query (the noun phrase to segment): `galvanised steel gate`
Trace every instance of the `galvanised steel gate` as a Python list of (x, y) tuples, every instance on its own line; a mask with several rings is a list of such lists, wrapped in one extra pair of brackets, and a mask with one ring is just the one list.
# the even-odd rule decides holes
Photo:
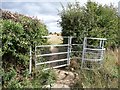
[[(104, 44), (106, 39), (104, 38), (95, 38), (85, 37), (83, 42), (83, 46), (82, 59), (81, 68), (84, 69), (92, 70), (101, 68), (103, 64), (101, 63), (103, 63), (104, 55), (105, 47), (104, 49)], [(95, 45), (92, 45), (93, 44)]]
[[(81, 68), (86, 68), (84, 67), (83, 67), (85, 63), (89, 64), (91, 63), (86, 62), (84, 62), (88, 60), (86, 56), (88, 52), (87, 53), (87, 48), (88, 46), (90, 47), (92, 46), (93, 48), (93, 45), (88, 45), (90, 43), (87, 43), (87, 39), (91, 39), (93, 40), (95, 39), (100, 40), (100, 44), (101, 46), (99, 47), (102, 47), (101, 50), (96, 49), (96, 48), (95, 46), (94, 50), (92, 48), (90, 49), (89, 53), (95, 53), (92, 51), (100, 51), (102, 52), (98, 54), (100, 54), (102, 58), (100, 59), (102, 62), (103, 56), (104, 39), (105, 40), (107, 39), (97, 38), (89, 38), (85, 37), (83, 43), (84, 44), (72, 43), (72, 40), (77, 37), (67, 36), (65, 36), (61, 38), (66, 39), (69, 41), (65, 44), (43, 45), (35, 46), (35, 68), (38, 69), (40, 69), (37, 67), (42, 66), (39, 68), (43, 68), (44, 66), (44, 70), (46, 70), (52, 68), (58, 68), (70, 65), (70, 61), (73, 57), (73, 56), (78, 59), (81, 60), (82, 58)], [(30, 46), (30, 60), (29, 69), (29, 73), (31, 73), (32, 69), (32, 50)], [(43, 36), (43, 38), (49, 38), (52, 36)], [(90, 60), (92, 61), (96, 60), (96, 58), (92, 58), (94, 59), (89, 59), (90, 62)], [(58, 37), (62, 37), (60, 36), (55, 36)], [(48, 50), (53, 49), (50, 51)], [(77, 48), (77, 49), (74, 48), (78, 47)], [(43, 53), (40, 52), (44, 51), (43, 52)], [(46, 47), (46, 51), (45, 49)], [(58, 49), (59, 47), (59, 51)], [(80, 48), (82, 49), (79, 49)], [(64, 51), (61, 51), (62, 50)]]

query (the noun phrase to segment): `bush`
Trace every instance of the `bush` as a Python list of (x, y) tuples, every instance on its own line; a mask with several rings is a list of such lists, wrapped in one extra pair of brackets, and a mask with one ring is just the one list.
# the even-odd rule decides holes
[[(86, 6), (81, 7), (78, 2), (74, 3), (76, 4), (70, 3), (69, 2), (67, 8), (62, 7), (64, 8), (63, 9), (60, 13), (61, 21), (59, 21), (60, 26), (61, 24), (62, 30), (62, 36), (74, 36), (78, 38), (73, 42), (83, 43), (82, 42), (84, 37), (91, 37), (106, 38), (108, 39), (107, 42), (106, 46), (109, 47), (113, 47), (113, 48), (120, 45), (118, 42), (119, 40), (118, 36), (119, 38), (118, 32), (119, 34), (118, 23), (118, 18), (117, 9), (112, 6), (113, 5), (109, 6), (105, 5), (105, 6), (100, 5), (94, 2), (89, 1), (84, 5)], [(65, 40), (64, 42), (66, 42)]]
[(35, 80), (39, 81), (39, 82), (42, 86), (45, 85), (53, 85), (51, 84), (55, 83), (56, 79), (56, 73), (55, 75), (54, 71), (49, 69), (50, 70), (44, 70), (46, 71), (40, 70), (40, 71), (36, 73)]
[[(4, 84), (3, 82), (3, 87), (8, 88), (16, 88), (33, 87), (30, 78), (33, 78), (28, 76), (25, 77), (25, 71), (28, 75), (28, 71), (26, 72), (27, 69), (29, 64), (29, 47), (32, 46), (32, 50), (34, 54), (34, 51), (35, 45), (41, 44), (45, 44), (46, 43), (46, 39), (42, 39), (42, 36), (48, 35), (48, 30), (47, 30), (45, 25), (39, 20), (37, 18), (33, 18), (29, 17), (16, 13), (12, 13), (8, 11), (2, 11), (1, 9), (2, 13), (2, 17), (0, 20), (0, 24), (2, 28), (0, 28), (2, 32), (1, 31), (0, 33), (2, 33), (2, 58), (3, 64), (2, 64), (4, 71), (5, 74), (4, 75), (5, 77), (3, 78)], [(21, 82), (21, 77), (23, 78)], [(12, 68), (12, 69), (9, 68), (13, 67)]]
[(37, 19), (25, 16), (20, 14), (14, 13), (14, 14), (10, 12), (4, 11), (2, 11), (2, 17), (1, 21), (2, 25), (2, 43), (3, 45), (2, 50), (3, 54), (2, 52), (3, 65), (4, 69), (7, 68), (7, 64), (9, 68), (10, 64), (11, 63), (16, 66), (18, 65), (19, 66), (26, 67), (27, 64), (28, 66), (29, 54), (28, 56), (29, 52), (29, 48), (31, 45), (33, 49), (36, 43), (37, 44), (42, 44), (47, 42), (45, 40), (40, 37), (48, 34), (48, 32), (45, 25), (42, 23)]

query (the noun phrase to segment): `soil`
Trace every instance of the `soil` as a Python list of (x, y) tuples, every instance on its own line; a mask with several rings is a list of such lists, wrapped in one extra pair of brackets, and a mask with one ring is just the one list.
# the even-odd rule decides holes
[[(57, 76), (57, 79), (55, 83), (51, 85), (51, 89), (52, 88), (69, 88), (75, 85), (73, 84), (76, 84), (76, 80), (77, 82), (79, 78), (77, 73), (70, 71), (58, 69), (54, 69), (55, 72)], [(48, 87), (46, 88), (50, 87), (50, 85), (46, 85), (45, 87)]]

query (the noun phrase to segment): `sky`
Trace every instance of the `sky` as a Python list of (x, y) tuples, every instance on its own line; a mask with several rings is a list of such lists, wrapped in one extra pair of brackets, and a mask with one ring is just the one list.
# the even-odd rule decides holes
[[(68, 1), (69, 2), (74, 2), (75, 0), (2, 0), (2, 9), (14, 12), (19, 12), (17, 13), (23, 14), (29, 16), (33, 17), (32, 16), (36, 17), (41, 20), (42, 20), (42, 22), (46, 24), (47, 28), (49, 31), (50, 32), (59, 32), (57, 33), (61, 32), (61, 28), (59, 24), (58, 25), (58, 20), (60, 20), (60, 16), (58, 14), (60, 10), (61, 12), (62, 8), (60, 2), (66, 7)], [(100, 4), (105, 5), (105, 4), (110, 5), (111, 2), (115, 7), (118, 7), (118, 3), (120, 0), (92, 0), (90, 1), (94, 1)], [(82, 6), (88, 1), (86, 0), (76, 0), (78, 1), (79, 1), (81, 6)]]

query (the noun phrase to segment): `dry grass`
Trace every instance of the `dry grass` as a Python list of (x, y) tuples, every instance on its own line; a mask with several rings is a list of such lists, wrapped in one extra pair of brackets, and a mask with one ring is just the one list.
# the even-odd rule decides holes
[[(97, 70), (85, 70), (79, 69), (75, 71), (78, 73), (79, 73), (79, 77), (81, 81), (79, 82), (82, 83), (83, 87), (88, 88), (118, 88), (118, 80), (119, 76), (118, 69), (119, 68), (117, 64), (116, 66), (116, 62), (118, 59), (118, 57), (116, 57), (118, 53), (118, 52), (110, 50), (107, 50), (105, 54), (104, 62), (103, 63), (103, 67), (101, 69)], [(79, 87), (78, 85), (77, 87)]]
[(62, 36), (57, 37), (57, 35), (48, 35), (52, 37), (48, 39), (48, 43), (51, 44), (59, 44), (63, 42), (63, 40)]
[(117, 76), (118, 74), (118, 64), (117, 66), (118, 58), (118, 54), (117, 50), (113, 51), (111, 50), (107, 50), (105, 55), (104, 68), (111, 74)]

